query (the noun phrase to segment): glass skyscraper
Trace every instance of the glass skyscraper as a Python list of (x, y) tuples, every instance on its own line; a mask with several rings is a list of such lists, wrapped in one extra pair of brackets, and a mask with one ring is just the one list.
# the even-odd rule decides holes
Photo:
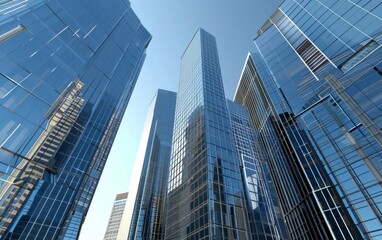
[(239, 159), (239, 164), (242, 170), (242, 175), (244, 187), (246, 195), (247, 207), (251, 235), (251, 239), (272, 239), (277, 240), (282, 239), (287, 240), (289, 237), (285, 224), (283, 215), (276, 192), (269, 173), (269, 167), (265, 157), (262, 154), (260, 150), (261, 146), (258, 136), (258, 132), (253, 127), (246, 109), (242, 106), (227, 99), (227, 104), (230, 116), (231, 124), (234, 136), (235, 144)]
[(215, 38), (204, 30), (200, 28), (195, 34), (181, 58), (181, 69), (175, 116), (172, 151), (167, 199), (166, 235), (165, 239), (249, 239), (248, 225), (242, 180), (226, 103), (223, 86)]
[(104, 240), (116, 240), (120, 229), (120, 225), (124, 211), (126, 203), (128, 196), (128, 192), (124, 192), (126, 193), (121, 193), (116, 196), (113, 206), (112, 210), (106, 230), (104, 238)]
[(235, 97), (235, 101), (247, 107), (251, 121), (259, 134), (263, 155), (267, 157), (271, 176), (274, 182), (285, 216), (288, 229), (293, 239), (378, 239), (382, 237), (382, 165), (381, 161), (382, 153), (381, 129), (382, 125), (381, 93), (382, 87), (382, 51), (380, 47), (382, 43), (382, 3), (378, 1), (302, 1), (286, 0), (260, 29), (254, 41), (256, 50), (247, 58)]
[(169, 172), (174, 121), (176, 98), (176, 93), (159, 89), (150, 105), (141, 141), (144, 148), (144, 156), (137, 155), (137, 158), (143, 158), (143, 164), (135, 199), (130, 225), (124, 226), (129, 228), (128, 239), (135, 240), (148, 240), (153, 239), (157, 240), (164, 239), (165, 221), (165, 210), (166, 194)]
[(118, 0), (110, 2), (105, 0), (91, 1), (65, 1), (34, 0), (30, 1), (1, 1), (0, 6), (0, 212), (0, 238), (5, 239), (76, 239), (82, 223), (85, 217), (119, 125), (145, 58), (145, 52), (151, 37), (132, 10), (128, 1)]

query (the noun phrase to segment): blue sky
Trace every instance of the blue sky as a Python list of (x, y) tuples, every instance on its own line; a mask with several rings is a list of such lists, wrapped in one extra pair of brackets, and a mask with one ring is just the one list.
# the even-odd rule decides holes
[(282, 1), (278, 0), (267, 1), (263, 0), (164, 0), (132, 0), (131, 5), (143, 24), (153, 36), (147, 51), (147, 57), (138, 80), (113, 146), (83, 227), (80, 238), (82, 240), (95, 240), (103, 238), (115, 196), (118, 193), (128, 191), (130, 182), (135, 182), (130, 178), (134, 165), (135, 157), (148, 106), (157, 89), (160, 88), (177, 92), (180, 67), (180, 57), (197, 29), (201, 27), (216, 37), (226, 97), (232, 99), (237, 85), (247, 53), (252, 50), (254, 46), (252, 41), (257, 31)]

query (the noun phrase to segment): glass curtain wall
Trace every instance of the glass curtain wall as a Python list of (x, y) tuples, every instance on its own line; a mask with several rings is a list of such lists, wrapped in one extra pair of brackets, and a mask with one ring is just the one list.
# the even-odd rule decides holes
[(135, 240), (141, 239), (146, 240), (154, 239), (157, 240), (164, 239), (165, 221), (165, 208), (171, 151), (174, 121), (176, 98), (176, 93), (159, 89), (150, 105), (145, 127), (149, 132), (148, 138), (142, 140), (146, 141), (146, 148), (145, 155), (141, 157), (144, 159), (135, 200), (129, 231), (128, 239)]
[(241, 176), (226, 104), (215, 38), (203, 29), (199, 29), (185, 51), (181, 59), (181, 69), (175, 117), (173, 144), (167, 200), (167, 210), (166, 239), (249, 239), (245, 206), (244, 193)]
[[(381, 207), (382, 154), (381, 129), (381, 97), (382, 82), (381, 67), (382, 51), (380, 47), (382, 23), (381, 18), (381, 3), (377, 1), (300, 1), (286, 0), (262, 27), (254, 41), (256, 49), (252, 56), (255, 82), (259, 82), (255, 88), (250, 85), (249, 89), (258, 88), (267, 96), (265, 114), (269, 114), (278, 139), (286, 146), (284, 152), (292, 153), (291, 161), (287, 161), (300, 197), (309, 196), (314, 206), (312, 214), (317, 218), (309, 229), (300, 232), (297, 220), (308, 222), (300, 216), (310, 216), (299, 214), (289, 220), (289, 227), (293, 237), (311, 239), (308, 233), (319, 228), (326, 238), (347, 239), (377, 239), (382, 236)], [(237, 92), (235, 101), (250, 104), (241, 93)], [(252, 103), (252, 111), (260, 114), (256, 103)], [(308, 191), (301, 195), (303, 188)], [(256, 115), (250, 118), (255, 122)]]
[(253, 127), (246, 109), (242, 106), (227, 99), (227, 104), (230, 115), (230, 119), (235, 141), (237, 151), (240, 162), (241, 172), (243, 180), (244, 188), (246, 192), (247, 210), (252, 238), (250, 239), (273, 239), (277, 240), (282, 239), (286, 240), (290, 239), (286, 227), (283, 213), (277, 195), (275, 187), (270, 176), (268, 164), (264, 155), (262, 155), (261, 144), (259, 141), (259, 133)]
[(0, 236), (4, 239), (73, 239), (77, 238), (119, 125), (145, 58), (145, 51), (151, 38), (131, 8), (129, 2), (120, 0), (111, 2), (103, 0), (93, 1), (69, 1), (1, 1), (0, 6), (0, 178)]

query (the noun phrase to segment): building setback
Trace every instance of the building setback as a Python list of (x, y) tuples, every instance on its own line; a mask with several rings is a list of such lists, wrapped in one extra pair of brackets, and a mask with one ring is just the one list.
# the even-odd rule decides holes
[(270, 167), (270, 174), (274, 182), (292, 239), (379, 239), (382, 235), (382, 189), (381, 185), (382, 167), (381, 161), (382, 153), (381, 129), (382, 125), (381, 94), (382, 85), (381, 14), (381, 2), (375, 1), (354, 3), (350, 1), (300, 1), (286, 0), (274, 13), (258, 32), (255, 42), (255, 51), (247, 58), (235, 97), (235, 101), (247, 107), (252, 124), (259, 133), (259, 141), (263, 144), (262, 151)]
[(104, 238), (104, 240), (113, 240), (117, 239), (118, 234), (120, 227), (120, 225), (124, 211), (126, 202), (128, 197), (128, 192), (123, 193), (117, 194), (114, 202), (112, 210), (106, 230)]
[(110, 2), (105, 0), (95, 1), (41, 1), (36, 0), (27, 2), (11, 1), (0, 3), (0, 177), (0, 238), (8, 239), (76, 239), (88, 209), (124, 112), (134, 87), (145, 57), (145, 52), (151, 37), (132, 10), (129, 2), (120, 0)]
[(128, 239), (137, 240), (164, 239), (165, 221), (165, 208), (167, 187), (171, 154), (171, 145), (173, 132), (176, 98), (176, 93), (159, 89), (151, 103), (148, 112), (146, 121), (142, 135), (141, 143), (144, 150), (144, 155), (137, 155), (137, 161), (143, 161), (142, 169), (135, 199), (131, 202), (134, 206), (132, 213), (130, 225), (120, 226), (129, 228)]
[(248, 239), (248, 231), (247, 218), (242, 181), (226, 104), (215, 38), (204, 30), (199, 28), (189, 44), (181, 59), (181, 67), (179, 87), (177, 98), (168, 190), (167, 198), (166, 239)]

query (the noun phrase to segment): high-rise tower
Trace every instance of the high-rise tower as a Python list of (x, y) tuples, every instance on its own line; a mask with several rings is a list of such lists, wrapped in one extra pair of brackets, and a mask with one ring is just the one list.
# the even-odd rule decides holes
[(82, 223), (85, 217), (119, 125), (145, 58), (145, 52), (151, 37), (132, 10), (129, 2), (120, 0), (110, 2), (105, 0), (91, 1), (42, 1), (35, 0), (26, 2), (18, 1), (5, 1), (0, 4), (0, 172), (0, 238), (5, 239), (76, 239)]
[(176, 100), (176, 93), (159, 89), (151, 103), (149, 108), (145, 125), (142, 135), (140, 149), (144, 150), (137, 155), (137, 161), (143, 161), (138, 187), (136, 191), (134, 199), (128, 203), (134, 206), (133, 211), (127, 211), (128, 214), (132, 214), (130, 225), (122, 226), (129, 228), (128, 239), (135, 240), (148, 240), (153, 239), (157, 240), (164, 239), (165, 211), (166, 194), (169, 172), (169, 167), (171, 156), (171, 150)]
[(380, 159), (382, 158), (382, 112), (381, 108), (382, 72), (381, 30), (382, 26), (381, 3), (377, 1), (358, 2), (348, 1), (302, 1), (286, 0), (276, 11), (258, 32), (255, 42), (256, 49), (247, 59), (234, 100), (247, 107), (253, 124), (260, 133), (259, 137), (264, 144), (263, 151), (271, 168), (271, 173), (286, 217), (287, 225), (293, 239), (379, 239), (382, 235), (382, 206), (381, 193), (382, 167)]
[(179, 87), (175, 116), (173, 143), (168, 190), (166, 228), (166, 239), (248, 239), (247, 219), (242, 181), (226, 104), (215, 38), (204, 30), (199, 28), (188, 46), (181, 59), (181, 67)]

